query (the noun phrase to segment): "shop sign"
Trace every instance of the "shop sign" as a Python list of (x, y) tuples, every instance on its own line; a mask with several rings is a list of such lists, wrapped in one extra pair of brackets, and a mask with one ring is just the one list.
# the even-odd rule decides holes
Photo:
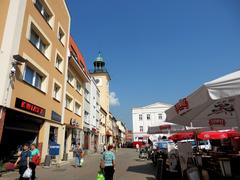
[(60, 153), (60, 145), (55, 142), (51, 142), (49, 148), (49, 155), (59, 155)]
[(70, 125), (77, 127), (79, 126), (79, 123), (76, 121), (77, 120), (72, 118), (70, 121)]
[(178, 115), (179, 114), (182, 112), (182, 111), (190, 109), (189, 108), (189, 104), (187, 98), (182, 98), (184, 99), (180, 99), (178, 103), (175, 105), (175, 109)]
[(40, 116), (43, 116), (44, 118), (46, 110), (43, 108), (38, 106), (26, 101), (19, 98), (16, 98), (15, 107), (29, 112), (36, 114)]
[(61, 122), (61, 115), (60, 115), (54, 111), (52, 111), (51, 115), (51, 119), (58, 122)]
[(223, 126), (224, 128), (225, 124), (225, 120), (220, 118), (214, 118), (209, 120), (209, 124), (211, 127), (214, 126)]

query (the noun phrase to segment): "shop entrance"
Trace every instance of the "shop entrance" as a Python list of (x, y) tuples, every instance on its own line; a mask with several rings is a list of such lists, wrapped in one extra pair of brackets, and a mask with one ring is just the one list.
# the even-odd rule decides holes
[(22, 145), (25, 143), (31, 144), (37, 142), (38, 134), (39, 133), (34, 132), (22, 131), (14, 129), (6, 129), (8, 128), (4, 129), (3, 140), (0, 146), (1, 155), (0, 159), (3, 160), (13, 160), (17, 158), (16, 156), (17, 152), (22, 150)]
[(29, 144), (38, 142), (38, 137), (39, 131), (44, 121), (44, 119), (24, 113), (11, 109), (7, 109), (6, 113), (6, 117), (4, 123), (3, 133), (2, 137), (2, 141), (0, 145), (0, 160), (9, 161), (14, 160), (16, 157), (16, 153), (20, 150), (21, 150), (23, 144), (25, 143), (29, 143)]
[(84, 149), (88, 149), (89, 147), (89, 134), (86, 132), (84, 132)]

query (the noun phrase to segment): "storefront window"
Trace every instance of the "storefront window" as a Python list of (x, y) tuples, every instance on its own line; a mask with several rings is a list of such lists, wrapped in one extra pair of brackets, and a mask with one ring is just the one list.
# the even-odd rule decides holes
[(49, 142), (57, 142), (57, 140), (58, 128), (56, 127), (50, 126), (49, 140)]

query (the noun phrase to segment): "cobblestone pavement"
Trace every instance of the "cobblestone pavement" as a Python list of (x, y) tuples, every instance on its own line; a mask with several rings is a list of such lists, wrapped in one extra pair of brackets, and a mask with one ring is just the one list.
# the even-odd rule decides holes
[[(133, 149), (120, 149), (116, 154), (117, 160), (116, 171), (114, 175), (114, 180), (154, 180), (155, 178), (154, 174), (156, 170), (152, 167), (151, 161), (145, 160), (139, 160), (136, 151)], [(37, 180), (95, 180), (99, 165), (100, 154), (89, 155), (85, 157), (85, 161), (83, 167), (79, 168), (75, 168), (72, 163), (59, 167), (44, 168), (40, 167), (37, 168)], [(17, 173), (13, 173), (6, 176), (0, 178), (0, 180), (13, 180), (17, 179), (18, 175)]]

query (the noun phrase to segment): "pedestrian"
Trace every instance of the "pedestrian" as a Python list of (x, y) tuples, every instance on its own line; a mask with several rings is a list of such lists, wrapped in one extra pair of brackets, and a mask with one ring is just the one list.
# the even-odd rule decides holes
[(107, 145), (105, 143), (103, 146), (103, 152), (107, 151)]
[(19, 156), (14, 165), (15, 165), (15, 168), (19, 162), (19, 172), (20, 176), (19, 180), (26, 180), (30, 178), (23, 178), (23, 175), (27, 168), (29, 168), (30, 157), (31, 153), (29, 149), (29, 143), (28, 145), (27, 143), (23, 145), (23, 149)]
[(139, 152), (139, 144), (136, 144), (136, 151)]
[(81, 147), (80, 143), (78, 143), (74, 150), (75, 156), (75, 167), (81, 167), (81, 159), (83, 155), (83, 151)]
[(113, 146), (111, 145), (109, 145), (107, 151), (104, 152), (101, 159), (100, 164), (101, 168), (104, 168), (104, 172), (105, 180), (113, 180), (113, 175), (115, 171), (115, 154), (113, 152)]
[(36, 177), (36, 166), (40, 164), (40, 152), (38, 148), (37, 149), (36, 144), (32, 144), (31, 147), (30, 163), (29, 163), (31, 170), (32, 168), (32, 173), (31, 180), (34, 180)]

